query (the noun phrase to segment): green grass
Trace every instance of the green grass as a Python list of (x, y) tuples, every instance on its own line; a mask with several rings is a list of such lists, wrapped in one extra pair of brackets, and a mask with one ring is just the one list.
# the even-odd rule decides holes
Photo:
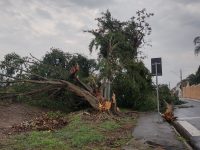
[(92, 124), (89, 124), (82, 121), (80, 115), (74, 115), (69, 125), (66, 127), (57, 132), (57, 136), (61, 136), (64, 139), (69, 139), (72, 146), (77, 147), (81, 147), (86, 144), (89, 143), (100, 142), (104, 140), (104, 136), (97, 130), (96, 130)]
[(57, 138), (55, 138), (53, 134), (48, 132), (49, 131), (42, 132), (38, 132), (34, 131), (26, 135), (22, 135), (15, 137), (16, 143), (13, 148), (14, 149), (19, 149), (23, 150), (30, 149), (35, 149), (52, 150), (64, 150), (69, 148), (69, 146), (64, 142)]
[[(108, 120), (103, 122), (95, 123), (86, 121), (83, 119), (81, 119), (81, 114), (72, 114), (74, 115), (68, 116), (69, 120), (69, 124), (63, 128), (59, 130), (53, 132), (47, 131), (33, 131), (28, 133), (15, 136), (11, 138), (5, 143), (2, 145), (6, 148), (4, 150), (14, 149), (19, 150), (61, 150), (88, 149), (91, 147), (90, 149), (102, 149), (102, 144), (108, 149), (113, 149), (113, 147), (119, 147), (126, 144), (131, 137), (131, 130), (129, 135), (124, 135), (123, 137), (116, 131), (116, 135), (121, 137), (116, 137), (116, 139), (111, 146), (106, 144), (109, 139), (109, 133), (113, 133), (115, 136), (115, 131), (127, 123), (134, 123), (134, 120), (128, 117), (123, 118), (121, 121)], [(53, 117), (59, 115), (61, 113), (52, 113), (52, 112), (48, 114)]]
[(121, 127), (119, 123), (118, 123), (113, 120), (108, 120), (104, 122), (99, 125), (102, 129), (111, 131), (117, 129)]

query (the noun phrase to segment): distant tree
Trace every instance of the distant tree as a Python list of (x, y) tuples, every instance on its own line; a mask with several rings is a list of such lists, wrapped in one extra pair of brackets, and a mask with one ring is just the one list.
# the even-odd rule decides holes
[(195, 46), (195, 51), (194, 51), (196, 56), (197, 55), (200, 53), (200, 36), (196, 36), (198, 37), (195, 37), (193, 41)]
[(197, 83), (198, 85), (200, 82), (200, 65), (196, 73)]
[(196, 84), (196, 75), (194, 74), (190, 74), (187, 78), (188, 82), (189, 80), (190, 85)]
[(75, 54), (65, 53), (61, 50), (56, 48), (52, 48), (49, 50), (51, 51), (46, 53), (42, 60), (41, 60), (31, 67), (31, 72), (35, 73), (47, 78), (62, 79), (66, 80), (67, 79), (69, 75), (69, 71), (71, 67), (73, 67), (76, 63), (80, 66), (80, 70), (78, 74), (80, 78), (84, 78), (88, 77), (91, 72), (96, 69), (96, 64), (95, 60), (91, 59), (89, 59), (86, 57), (80, 54)]
[(5, 54), (3, 61), (0, 62), (0, 66), (1, 72), (9, 76), (17, 76), (21, 77), (22, 73), (22, 69), (24, 69), (25, 65), (24, 67), (25, 58), (19, 56), (18, 54), (14, 53), (10, 53), (6, 55)]
[(191, 86), (192, 85), (199, 84), (200, 82), (200, 65), (199, 67), (195, 74), (191, 74), (186, 78), (189, 82)]

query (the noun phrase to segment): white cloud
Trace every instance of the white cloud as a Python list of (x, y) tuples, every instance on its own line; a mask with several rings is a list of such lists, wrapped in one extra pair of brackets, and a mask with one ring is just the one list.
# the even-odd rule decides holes
[[(178, 72), (181, 67), (183, 70), (184, 77), (196, 71), (199, 64), (200, 57), (194, 56), (194, 52), (193, 38), (200, 34), (199, 28), (200, 24), (199, 16), (200, 14), (200, 0), (144, 0), (100, 0), (34, 0), (0, 0), (0, 44), (0, 59), (2, 59), (5, 54), (14, 51), (24, 56), (31, 53), (38, 57), (40, 57), (46, 53), (50, 47), (55, 47), (63, 49), (64, 51), (75, 52), (79, 52), (89, 56), (88, 45), (92, 37), (89, 33), (83, 33), (83, 30), (91, 29), (95, 27), (97, 22), (93, 19), (99, 16), (102, 11), (109, 9), (113, 15), (115, 17), (121, 20), (126, 20), (133, 16), (137, 10), (139, 10), (146, 7), (149, 12), (155, 13), (155, 16), (150, 19), (149, 20), (153, 30), (152, 34), (149, 38), (152, 42), (152, 47), (145, 47), (144, 51), (148, 57), (145, 61), (146, 65), (150, 68), (150, 58), (155, 57), (163, 57), (163, 76), (159, 80), (164, 83), (172, 82), (174, 86), (179, 80), (179, 76), (171, 72)], [(91, 57), (95, 56), (94, 52)]]

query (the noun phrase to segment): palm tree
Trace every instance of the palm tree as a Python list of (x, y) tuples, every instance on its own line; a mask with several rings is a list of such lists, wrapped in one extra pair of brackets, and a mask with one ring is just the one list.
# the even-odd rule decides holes
[(195, 46), (195, 52), (194, 50), (195, 55), (198, 55), (200, 52), (200, 36), (196, 36), (198, 37), (195, 37), (193, 41)]

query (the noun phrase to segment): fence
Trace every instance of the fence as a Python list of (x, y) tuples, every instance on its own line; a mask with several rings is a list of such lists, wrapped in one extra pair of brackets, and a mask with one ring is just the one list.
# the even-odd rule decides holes
[(195, 85), (183, 87), (183, 96), (184, 98), (199, 99), (200, 101), (200, 83), (199, 85)]

